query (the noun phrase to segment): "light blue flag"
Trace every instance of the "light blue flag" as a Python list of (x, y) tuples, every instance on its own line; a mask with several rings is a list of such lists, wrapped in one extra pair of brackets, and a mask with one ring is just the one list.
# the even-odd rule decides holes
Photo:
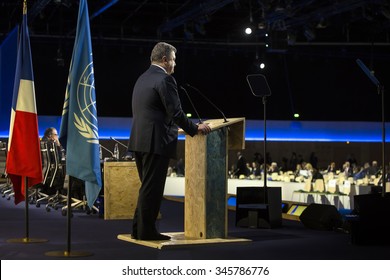
[(92, 207), (98, 196), (101, 188), (101, 173), (99, 151), (99, 143), (95, 88), (93, 61), (87, 1), (81, 0), (80, 2), (76, 34), (75, 41), (69, 73), (63, 109), (60, 131), (60, 140), (66, 151), (66, 173), (69, 175), (85, 181), (85, 187), (87, 200), (89, 207)]

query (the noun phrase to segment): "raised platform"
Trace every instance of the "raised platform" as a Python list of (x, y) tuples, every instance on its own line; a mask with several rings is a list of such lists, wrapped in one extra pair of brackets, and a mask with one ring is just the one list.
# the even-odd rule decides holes
[(129, 242), (143, 246), (159, 249), (165, 249), (175, 247), (184, 247), (188, 246), (216, 244), (229, 243), (237, 243), (250, 242), (253, 240), (241, 238), (230, 238), (232, 237), (224, 238), (197, 239), (186, 239), (183, 232), (167, 232), (169, 233), (162, 233), (171, 237), (171, 240), (156, 241), (150, 240), (151, 241), (133, 239), (130, 234), (120, 234), (116, 237), (123, 241)]

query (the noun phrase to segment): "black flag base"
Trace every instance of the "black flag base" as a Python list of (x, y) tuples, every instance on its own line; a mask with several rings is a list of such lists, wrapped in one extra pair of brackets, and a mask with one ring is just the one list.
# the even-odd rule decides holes
[(12, 243), (21, 243), (25, 244), (34, 243), (41, 243), (48, 242), (48, 240), (46, 239), (34, 238), (30, 238), (24, 237), (26, 238), (22, 238), (8, 239), (7, 242)]
[(46, 256), (57, 257), (86, 257), (91, 256), (94, 254), (90, 252), (80, 251), (50, 251), (45, 253)]

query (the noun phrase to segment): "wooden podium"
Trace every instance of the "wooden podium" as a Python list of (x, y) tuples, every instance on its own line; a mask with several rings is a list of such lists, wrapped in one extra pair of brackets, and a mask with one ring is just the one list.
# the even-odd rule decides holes
[[(187, 136), (185, 142), (185, 221), (185, 232), (174, 232), (162, 233), (170, 236), (171, 240), (158, 241), (133, 239), (130, 234), (119, 234), (118, 239), (140, 245), (161, 249), (173, 246), (184, 246), (217, 243), (248, 242), (252, 240), (241, 238), (228, 238), (227, 233), (227, 159), (229, 149), (244, 149), (245, 145), (245, 118), (231, 118), (226, 122), (222, 119), (215, 119), (204, 121), (210, 125), (212, 132), (207, 135), (196, 135), (192, 137)], [(181, 130), (180, 134), (185, 134)]]
[(109, 162), (104, 162), (104, 220), (119, 219), (132, 219), (137, 203), (139, 189), (141, 185), (138, 174), (136, 164), (134, 161), (113, 161)]
[(186, 239), (196, 239), (227, 238), (227, 177), (228, 163), (227, 158), (229, 149), (245, 149), (245, 118), (231, 118), (226, 122), (222, 119), (213, 119), (205, 121), (212, 129), (211, 133), (207, 135), (197, 135), (193, 137), (186, 136), (185, 142), (185, 227), (184, 235)]

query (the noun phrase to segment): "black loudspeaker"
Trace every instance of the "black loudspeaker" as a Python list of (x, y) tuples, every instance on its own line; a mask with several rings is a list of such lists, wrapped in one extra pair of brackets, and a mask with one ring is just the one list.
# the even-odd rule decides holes
[(342, 220), (341, 216), (336, 207), (332, 205), (316, 204), (312, 203), (302, 213), (300, 216), (300, 221), (307, 227), (312, 229), (323, 230), (331, 230), (340, 227), (342, 224)]
[(353, 244), (364, 245), (369, 245), (390, 244), (390, 193), (386, 193), (384, 197), (382, 194), (374, 194), (354, 195), (354, 205), (355, 207), (353, 212), (354, 218), (350, 220), (351, 232), (351, 240)]
[(281, 187), (273, 187), (267, 188), (267, 198), (265, 201), (265, 193), (263, 187), (237, 187), (236, 202), (236, 226), (240, 227), (263, 228), (272, 228), (282, 226), (282, 212), (281, 191)]

